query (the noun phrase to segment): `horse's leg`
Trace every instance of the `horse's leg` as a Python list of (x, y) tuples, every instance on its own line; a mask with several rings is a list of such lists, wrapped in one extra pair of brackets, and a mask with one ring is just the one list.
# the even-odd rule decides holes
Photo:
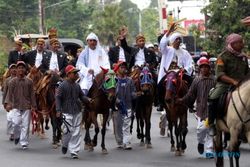
[(171, 147), (170, 151), (172, 152), (175, 151), (175, 142), (173, 136), (173, 125), (172, 121), (168, 120), (169, 123), (168, 126), (170, 133), (170, 139)]
[(142, 117), (139, 118), (140, 125), (141, 135), (140, 133), (141, 137), (141, 140), (140, 145), (143, 146), (144, 144), (144, 121)]
[[(95, 134), (93, 139), (91, 143), (91, 144), (94, 148), (97, 144), (97, 139), (99, 131), (99, 128), (97, 118), (97, 114), (95, 112), (91, 112), (90, 115), (93, 123), (95, 127)], [(106, 124), (105, 125), (106, 127)]]
[(102, 148), (102, 152), (103, 154), (107, 154), (108, 152), (105, 146), (105, 140), (106, 128), (106, 124), (109, 117), (109, 113), (108, 112), (104, 114), (103, 115), (103, 124), (101, 132), (102, 136), (101, 146)]
[(188, 132), (187, 125), (188, 127), (187, 122), (187, 113), (185, 113), (182, 117), (181, 122), (182, 120), (182, 124), (180, 125), (182, 125), (181, 130), (182, 141), (181, 146), (182, 151), (184, 152), (187, 147), (185, 139), (186, 139), (186, 136)]
[(239, 147), (240, 143), (238, 139), (239, 138), (239, 134), (241, 130), (238, 129), (234, 127), (231, 127), (230, 130), (230, 135), (231, 133), (230, 139), (228, 151), (229, 151), (230, 167), (234, 167), (233, 158), (235, 158), (236, 162), (236, 167), (240, 166), (239, 165), (239, 161), (240, 155)]
[(214, 157), (215, 159), (216, 167), (223, 167), (224, 165), (223, 151), (222, 140), (222, 132), (218, 130), (218, 127), (217, 129), (216, 136), (214, 138), (214, 143), (215, 157)]
[(50, 128), (48, 124), (49, 124), (49, 115), (46, 115), (45, 122), (45, 129), (48, 130), (50, 129), (48, 128)]
[(152, 148), (151, 141), (150, 131), (151, 127), (151, 123), (150, 118), (151, 120), (151, 114), (152, 108), (148, 108), (146, 111), (145, 124), (146, 128), (145, 132), (146, 140), (146, 148)]
[(176, 143), (176, 149), (175, 154), (176, 156), (180, 156), (181, 154), (181, 136), (180, 138), (181, 134), (180, 135), (181, 131), (181, 128), (177, 121), (174, 123), (175, 129)]

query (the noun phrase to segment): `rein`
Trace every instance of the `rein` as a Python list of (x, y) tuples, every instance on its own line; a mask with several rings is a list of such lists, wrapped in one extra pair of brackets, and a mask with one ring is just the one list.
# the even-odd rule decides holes
[(82, 125), (81, 124), (81, 123), (75, 126), (71, 125), (67, 120), (66, 122), (66, 118), (63, 114), (62, 117), (61, 116), (62, 121), (64, 124), (67, 130), (68, 131), (64, 134), (66, 134), (70, 133), (70, 126), (72, 128), (76, 128)]
[[(237, 109), (236, 104), (234, 100), (233, 95), (232, 96), (232, 100), (233, 106), (236, 112), (236, 113), (238, 116), (241, 122), (241, 123), (245, 124), (249, 122), (250, 120), (250, 118), (246, 120), (243, 120), (243, 119), (239, 113)], [(250, 112), (249, 111), (245, 105), (240, 95), (239, 88), (238, 86), (237, 91), (238, 95), (241, 103), (245, 111), (247, 111), (248, 115), (249, 115)]]

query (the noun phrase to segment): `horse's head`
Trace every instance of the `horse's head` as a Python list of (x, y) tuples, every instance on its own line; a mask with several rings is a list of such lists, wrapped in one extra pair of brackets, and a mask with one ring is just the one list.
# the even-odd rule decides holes
[(151, 92), (153, 85), (153, 83), (152, 74), (147, 66), (144, 66), (140, 74), (140, 90), (144, 92), (144, 94), (147, 94)]
[(138, 66), (134, 66), (132, 69), (132, 70), (129, 76), (131, 77), (134, 82), (136, 89), (138, 92), (140, 89), (140, 80), (141, 68)]
[(110, 101), (114, 100), (115, 96), (115, 92), (117, 80), (116, 76), (113, 70), (109, 70), (107, 74), (105, 74), (104, 80), (102, 86), (103, 90), (104, 90), (108, 97), (109, 102)]
[(185, 71), (181, 69), (179, 70), (173, 70), (166, 72), (165, 87), (166, 88), (165, 99), (166, 102), (169, 103), (173, 100), (176, 98), (174, 97), (179, 97), (183, 86), (184, 86), (183, 83), (185, 82), (187, 82), (182, 79), (184, 72)]

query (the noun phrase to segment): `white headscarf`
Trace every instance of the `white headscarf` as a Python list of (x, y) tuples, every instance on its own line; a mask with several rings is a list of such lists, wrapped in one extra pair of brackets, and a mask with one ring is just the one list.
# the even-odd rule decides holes
[(182, 35), (179, 33), (174, 33), (170, 36), (169, 40), (170, 44), (173, 44), (176, 39), (178, 38), (182, 38)]

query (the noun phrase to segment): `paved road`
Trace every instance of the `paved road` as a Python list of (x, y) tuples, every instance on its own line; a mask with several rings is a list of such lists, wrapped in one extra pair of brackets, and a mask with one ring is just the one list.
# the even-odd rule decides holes
[[(22, 150), (19, 146), (15, 146), (13, 142), (8, 141), (8, 137), (5, 133), (6, 127), (6, 114), (2, 107), (0, 109), (0, 144), (1, 166), (16, 167), (29, 167), (33, 166), (40, 167), (50, 167), (54, 166), (67, 167), (71, 166), (78, 167), (88, 166), (93, 167), (148, 167), (162, 167), (160, 166), (169, 167), (209, 167), (214, 166), (214, 160), (205, 158), (199, 155), (196, 149), (197, 145), (196, 134), (195, 130), (196, 122), (193, 115), (189, 113), (189, 130), (187, 138), (187, 143), (188, 147), (184, 155), (180, 157), (176, 157), (170, 150), (170, 139), (166, 137), (161, 137), (159, 134), (159, 130), (158, 125), (160, 113), (154, 110), (152, 116), (152, 142), (153, 148), (149, 149), (139, 146), (139, 142), (134, 135), (132, 142), (133, 150), (117, 150), (113, 133), (111, 126), (110, 126), (106, 136), (106, 146), (109, 152), (107, 155), (102, 155), (100, 145), (95, 148), (94, 152), (90, 152), (82, 150), (79, 154), (79, 160), (73, 160), (67, 155), (62, 155), (60, 148), (56, 149), (52, 149), (51, 142), (51, 132), (47, 130), (48, 139), (41, 139), (37, 136), (31, 135), (30, 145), (28, 150)], [(242, 167), (250, 167), (249, 163), (250, 149), (249, 145), (245, 144), (241, 146), (242, 154), (240, 161)], [(226, 166), (229, 166), (228, 161), (226, 158)]]

